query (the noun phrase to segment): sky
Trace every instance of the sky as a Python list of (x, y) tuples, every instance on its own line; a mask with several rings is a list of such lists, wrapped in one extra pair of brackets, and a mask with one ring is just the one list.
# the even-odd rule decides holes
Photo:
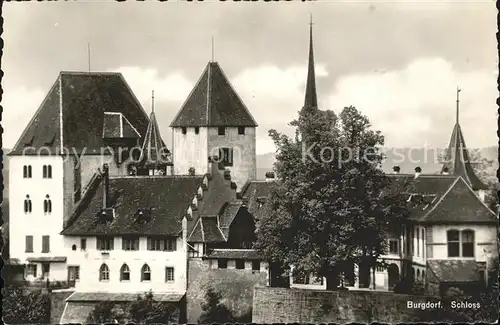
[(319, 107), (339, 113), (343, 107), (354, 105), (371, 120), (374, 129), (382, 131), (388, 147), (446, 147), (455, 121), (456, 87), (460, 86), (460, 123), (468, 146), (474, 148), (496, 145), (497, 89), (496, 9), (494, 1), (380, 1), (368, 2), (324, 1), (276, 3), (215, 2), (195, 3), (177, 2), (134, 2), (118, 3), (87, 0), (75, 2), (11, 2), (3, 4), (4, 30), (4, 49), (1, 66), (5, 74), (3, 81), (3, 147), (11, 149), (61, 71), (89, 71), (88, 43), (91, 47), (90, 64), (92, 71), (121, 71), (147, 112), (151, 111), (151, 91), (155, 90), (155, 111), (163, 138), (169, 146), (171, 138), (170, 123), (195, 84), (212, 55), (212, 35), (215, 57), (259, 125), (257, 135), (257, 154), (275, 151), (267, 130), (274, 129), (292, 135), (294, 130), (288, 125), (297, 115), (303, 103), (306, 76), (310, 13), (314, 21), (313, 31)]

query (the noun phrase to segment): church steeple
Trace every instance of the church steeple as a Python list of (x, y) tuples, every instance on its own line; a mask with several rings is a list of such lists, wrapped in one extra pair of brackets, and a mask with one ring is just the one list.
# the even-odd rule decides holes
[(474, 190), (482, 190), (487, 189), (487, 186), (478, 178), (473, 169), (468, 150), (465, 144), (464, 136), (463, 136), (459, 122), (459, 94), (462, 90), (457, 87), (456, 98), (456, 122), (451, 137), (448, 148), (446, 152), (445, 161), (442, 168), (442, 174), (449, 174), (462, 177)]
[(310, 32), (309, 52), (308, 65), (308, 70), (305, 96), (304, 107), (311, 108), (318, 108), (317, 98), (315, 76), (314, 54), (313, 49), (313, 43), (312, 24), (313, 26), (312, 18), (311, 14), (309, 26)]

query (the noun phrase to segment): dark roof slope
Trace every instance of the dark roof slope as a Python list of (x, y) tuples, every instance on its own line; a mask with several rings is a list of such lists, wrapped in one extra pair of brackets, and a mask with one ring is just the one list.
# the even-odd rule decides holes
[(170, 156), (169, 153), (170, 153), (161, 137), (157, 121), (153, 111), (150, 115), (150, 122), (147, 129), (142, 147), (141, 154), (139, 161), (146, 166), (151, 165), (167, 165), (171, 164)]
[[(120, 73), (86, 72), (61, 72), (59, 76), (11, 152), (12, 156), (22, 154), (24, 147), (29, 146), (38, 149), (42, 147), (48, 148), (53, 155), (60, 147), (62, 138), (63, 146), (79, 153), (86, 147), (86, 154), (100, 154), (101, 148), (105, 147), (103, 140), (105, 116), (104, 112), (112, 112), (121, 113), (137, 131), (142, 136), (144, 135), (149, 121), (148, 117), (123, 77)], [(62, 133), (61, 130), (61, 117), (62, 119)]]
[(251, 181), (242, 190), (242, 197), (247, 201), (246, 205), (248, 210), (256, 219), (260, 219), (261, 215), (266, 210), (261, 207), (268, 202), (269, 197), (272, 193), (273, 189), (277, 184), (273, 181)]
[(465, 142), (459, 123), (457, 122), (453, 130), (448, 149), (446, 153), (445, 162), (443, 165), (442, 171), (448, 170), (448, 173), (458, 176), (461, 176), (474, 190), (487, 189), (487, 187), (476, 175), (472, 167), (469, 154)]
[(496, 216), (475, 194), (462, 177), (458, 177), (448, 190), (432, 207), (422, 218), (421, 221), (437, 223), (497, 223)]
[(431, 270), (436, 276), (440, 282), (471, 282), (480, 281), (479, 276), (478, 267), (476, 261), (472, 260), (430, 260), (426, 263)]
[[(81, 204), (77, 208), (70, 224), (62, 231), (62, 235), (124, 235), (128, 234), (147, 235), (178, 235), (182, 228), (182, 219), (203, 181), (203, 176), (166, 176), (132, 177), (125, 177), (109, 178), (109, 189), (111, 205), (115, 207), (115, 212), (114, 220), (105, 224), (98, 222), (98, 215), (101, 211), (103, 203), (103, 181), (98, 179), (99, 184), (87, 192)], [(136, 215), (139, 209), (152, 209), (150, 213), (151, 221), (144, 223), (138, 223)]]
[(209, 62), (206, 67), (197, 83), (171, 124), (171, 127), (215, 126), (241, 126), (256, 127), (257, 125), (249, 111), (237, 94), (217, 62)]

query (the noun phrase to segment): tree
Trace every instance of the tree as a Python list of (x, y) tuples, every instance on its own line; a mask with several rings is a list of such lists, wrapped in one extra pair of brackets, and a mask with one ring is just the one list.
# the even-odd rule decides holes
[(470, 150), (470, 158), (474, 171), (479, 178), (488, 188), (485, 194), (485, 202), (489, 208), (496, 212), (497, 212), (498, 196), (497, 192), (500, 190), (498, 179), (496, 176), (496, 172), (498, 168), (497, 164), (492, 160), (487, 158), (482, 155), (480, 150)]
[(88, 317), (86, 323), (89, 324), (93, 324), (114, 323), (115, 318), (117, 320), (117, 316), (116, 306), (115, 302), (109, 301), (104, 301), (97, 304), (96, 305)]
[[(331, 111), (304, 109), (299, 113), (299, 118), (290, 124), (296, 127), (295, 140), (272, 129), (270, 135), (277, 149), (275, 168), (277, 176), (277, 185), (272, 194), (268, 211), (258, 223), (256, 248), (270, 261), (293, 267), (295, 275), (304, 276), (312, 273), (327, 279), (327, 289), (335, 290), (339, 283), (340, 275), (345, 268), (357, 262), (362, 270), (367, 270), (375, 265), (377, 257), (386, 251), (386, 237), (390, 225), (396, 229), (407, 215), (403, 199), (390, 181), (381, 171), (383, 137), (380, 132), (372, 130), (368, 119), (352, 106), (344, 108), (338, 117)], [(364, 274), (369, 277), (369, 271)]]
[(28, 292), (23, 287), (11, 286), (7, 286), (3, 289), (2, 310), (3, 322), (10, 324), (25, 324), (42, 323), (46, 324), (50, 323), (50, 300), (48, 294), (38, 291)]
[(233, 323), (235, 320), (231, 312), (225, 305), (221, 303), (221, 295), (212, 288), (208, 288), (205, 293), (205, 301), (202, 307), (203, 311), (199, 318), (198, 323), (202, 324), (219, 323)]

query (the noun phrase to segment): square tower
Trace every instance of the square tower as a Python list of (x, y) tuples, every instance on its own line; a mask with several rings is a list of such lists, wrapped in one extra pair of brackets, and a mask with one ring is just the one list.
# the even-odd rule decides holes
[(209, 62), (198, 81), (171, 124), (173, 131), (173, 160), (175, 173), (180, 175), (189, 173), (202, 174), (209, 172), (208, 156), (217, 156), (231, 172), (232, 178), (240, 190), (245, 182), (256, 179), (256, 130), (257, 124), (249, 111), (237, 94), (217, 62)]

